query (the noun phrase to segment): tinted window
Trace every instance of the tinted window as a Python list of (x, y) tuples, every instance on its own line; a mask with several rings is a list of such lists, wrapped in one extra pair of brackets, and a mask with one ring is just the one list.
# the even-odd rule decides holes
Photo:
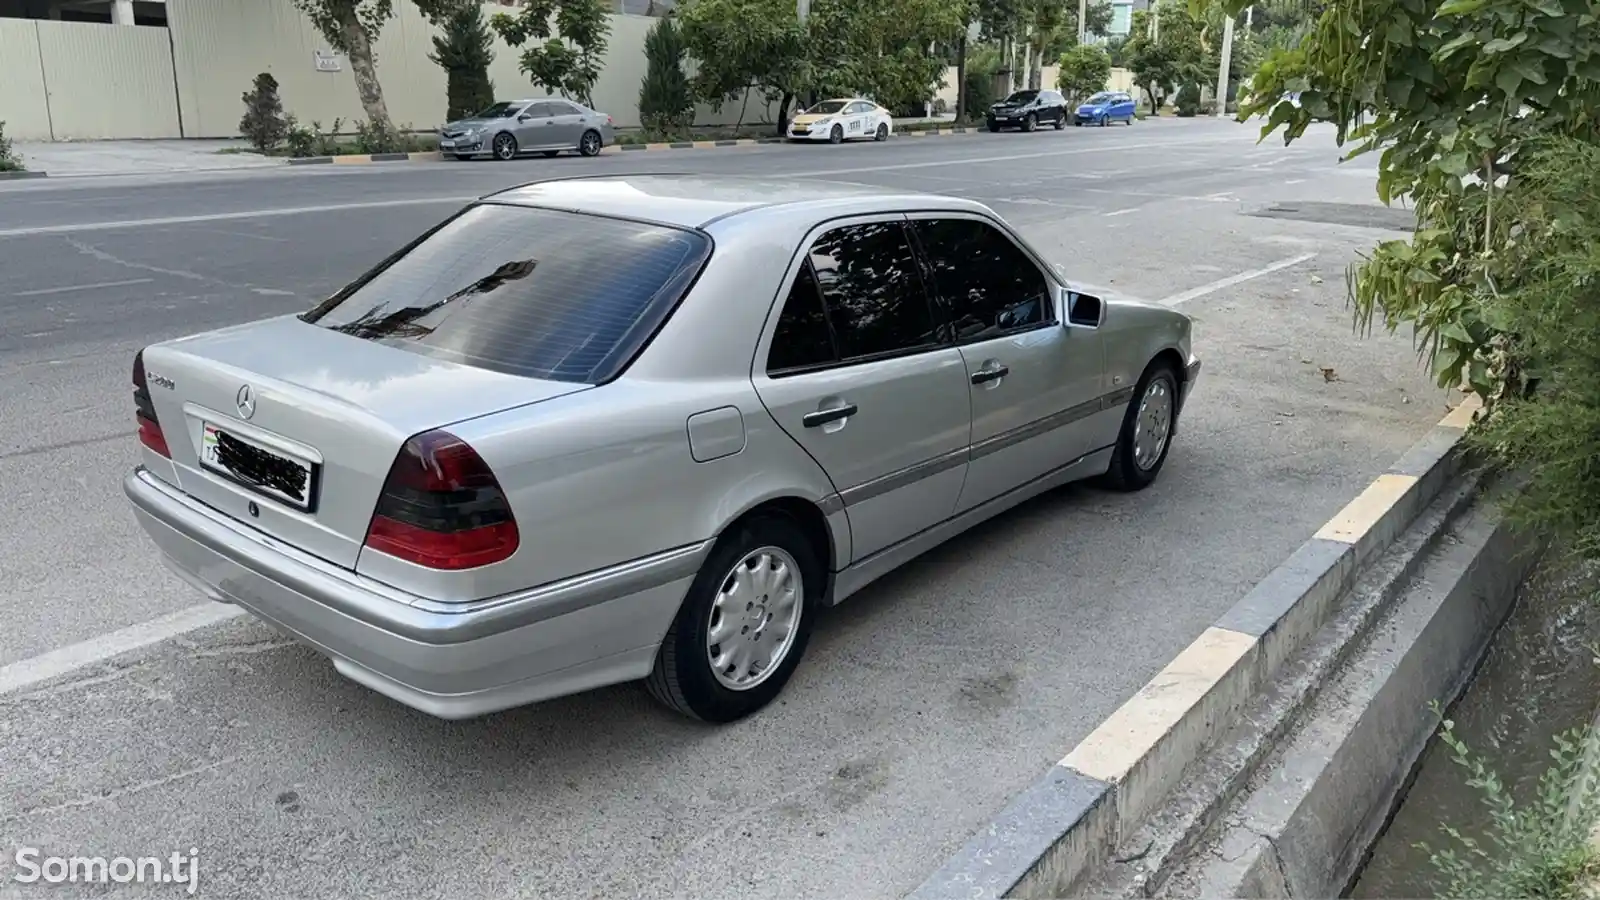
[(835, 361), (838, 357), (832, 332), (813, 270), (809, 264), (803, 264), (785, 302), (770, 348), (767, 368), (769, 373), (815, 366)]
[(553, 104), (546, 102), (537, 102), (529, 105), (524, 112), (528, 116), (540, 118), (552, 117), (560, 113)]
[(937, 342), (931, 315), (904, 227), (899, 223), (874, 223), (846, 226), (827, 232), (812, 246), (811, 257), (837, 339), (841, 357), (847, 359), (899, 351)]
[(1033, 260), (1005, 235), (992, 226), (974, 219), (919, 220), (913, 224), (933, 270), (938, 304), (947, 314), (957, 340), (978, 339), (1054, 320), (1049, 283)]
[(306, 314), (304, 320), (357, 337), (480, 368), (521, 376), (590, 383), (612, 378), (654, 332), (697, 274), (710, 250), (710, 241), (698, 232), (566, 212), (487, 204), (470, 208), (376, 270)]

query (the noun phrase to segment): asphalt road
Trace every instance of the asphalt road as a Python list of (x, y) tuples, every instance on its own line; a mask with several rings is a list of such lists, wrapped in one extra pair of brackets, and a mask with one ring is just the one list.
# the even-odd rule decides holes
[[(1345, 223), (1381, 218), (1381, 211), (1339, 205), (1372, 202), (1372, 169), (1339, 163), (1329, 134), (1292, 148), (1255, 143), (1255, 128), (1194, 119), (1112, 128), (895, 140), (888, 144), (634, 153), (584, 160), (302, 168), (212, 175), (54, 179), (0, 187), (0, 557), (0, 872), (9, 879), (13, 846), (67, 855), (161, 854), (198, 847), (203, 894), (231, 897), (894, 897), (912, 888), (989, 816), (1115, 708), (1438, 419), (1445, 399), (1421, 373), (1406, 339), (1353, 337), (1343, 295), (1345, 264), (1388, 233)], [(186, 631), (161, 624), (199, 599), (165, 572), (125, 507), (118, 481), (135, 459), (128, 365), (137, 347), (183, 333), (306, 308), (474, 195), (544, 176), (628, 171), (723, 173), (837, 179), (958, 194), (989, 202), (1086, 286), (1177, 304), (1194, 316), (1205, 372), (1160, 483), (1135, 497), (1073, 487), (1045, 496), (939, 549), (833, 611), (779, 705), (732, 728), (703, 728), (658, 710), (631, 685), (460, 724), (428, 720), (341, 679), (326, 662), (244, 617)], [(162, 641), (106, 660), (107, 650), (150, 621)], [(71, 668), (50, 681), (20, 683), (51, 650)]]

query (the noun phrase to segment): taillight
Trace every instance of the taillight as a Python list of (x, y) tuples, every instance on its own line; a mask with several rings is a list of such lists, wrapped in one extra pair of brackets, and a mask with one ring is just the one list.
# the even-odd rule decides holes
[(611, 115), (607, 115), (607, 119), (608, 125), (614, 126), (614, 121)]
[(464, 570), (508, 559), (519, 547), (519, 533), (508, 501), (491, 469), (469, 445), (447, 431), (436, 430), (410, 438), (396, 457), (381, 492), (364, 545), (423, 567), (440, 570)]
[(149, 390), (143, 360), (142, 349), (134, 357), (132, 377), (139, 439), (143, 445), (163, 457), (170, 459), (170, 452), (158, 419)]

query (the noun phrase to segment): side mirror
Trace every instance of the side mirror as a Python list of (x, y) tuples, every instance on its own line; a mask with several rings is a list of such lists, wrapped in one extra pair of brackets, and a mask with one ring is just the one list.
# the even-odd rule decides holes
[(524, 113), (517, 116), (517, 120), (520, 122), (525, 122), (529, 121), (534, 117), (530, 114)]
[(1088, 327), (1097, 327), (1103, 322), (1104, 304), (1101, 298), (1088, 294), (1072, 291), (1067, 291), (1067, 316), (1069, 324)]

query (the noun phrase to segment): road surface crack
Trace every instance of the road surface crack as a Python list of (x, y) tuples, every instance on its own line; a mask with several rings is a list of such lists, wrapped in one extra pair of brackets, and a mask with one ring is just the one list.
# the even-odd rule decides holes
[(0, 820), (0, 825), (8, 825), (29, 818), (93, 806), (121, 799), (192, 778), (245, 759), (247, 755), (236, 755), (199, 766), (189, 768), (161, 777), (137, 782), (121, 787), (104, 790), (97, 794), (47, 806), (34, 807)]

